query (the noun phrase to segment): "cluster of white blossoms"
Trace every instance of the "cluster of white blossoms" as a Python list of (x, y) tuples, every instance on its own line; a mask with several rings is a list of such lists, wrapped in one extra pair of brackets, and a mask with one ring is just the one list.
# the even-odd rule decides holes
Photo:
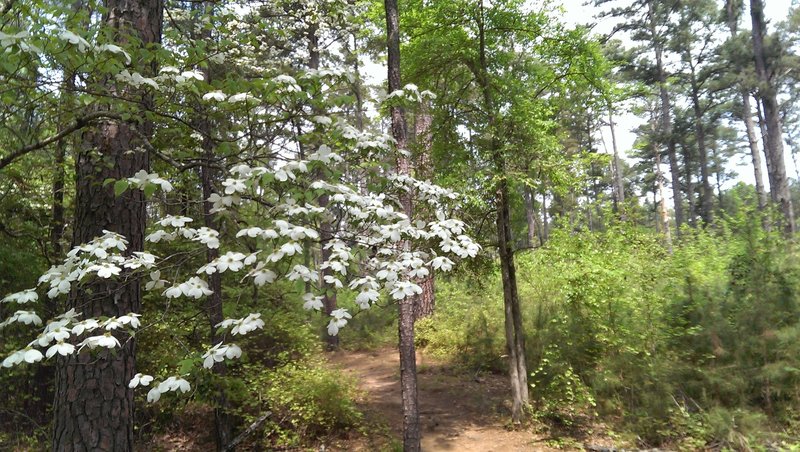
[(144, 170), (139, 170), (134, 176), (127, 178), (128, 182), (135, 187), (140, 189), (145, 190), (149, 184), (160, 187), (165, 193), (171, 192), (173, 188), (172, 184), (167, 180), (162, 178), (156, 173), (148, 173)]
[[(307, 311), (323, 311), (325, 292), (348, 289), (356, 292), (355, 302), (360, 309), (368, 309), (383, 296), (403, 303), (423, 292), (418, 282), (434, 271), (450, 271), (456, 263), (451, 259), (474, 257), (481, 249), (465, 232), (464, 223), (448, 216), (448, 205), (458, 198), (456, 193), (406, 175), (380, 176), (386, 183), (386, 193), (368, 193), (345, 183), (333, 166), (344, 162), (340, 152), (355, 152), (367, 159), (393, 150), (391, 136), (360, 131), (339, 118), (317, 114), (309, 120), (338, 138), (330, 144), (320, 144), (303, 159), (277, 160), (266, 166), (236, 165), (222, 179), (219, 191), (208, 196), (212, 213), (220, 213), (263, 200), (271, 212), (266, 216), (238, 215), (237, 220), (251, 219), (232, 237), (222, 237), (219, 231), (206, 227), (193, 228), (193, 218), (177, 215), (161, 216), (149, 229), (145, 244), (186, 240), (210, 249), (221, 249), (217, 257), (174, 283), (163, 278), (160, 258), (145, 252), (135, 252), (125, 257), (127, 239), (107, 230), (103, 235), (70, 251), (63, 263), (48, 270), (39, 280), (40, 291), (31, 289), (9, 295), (1, 302), (23, 305), (36, 302), (42, 292), (52, 299), (70, 293), (76, 286), (93, 278), (125, 280), (135, 271), (148, 291), (156, 291), (166, 298), (203, 298), (214, 293), (204, 278), (214, 274), (242, 274), (242, 280), (261, 286), (283, 280), (306, 283), (307, 290), (297, 294)], [(42, 333), (24, 349), (13, 352), (1, 364), (6, 367), (96, 349), (112, 349), (121, 347), (119, 330), (135, 331), (142, 324), (138, 312), (110, 318), (83, 318), (73, 309), (47, 323)], [(204, 368), (243, 356), (240, 346), (225, 341), (226, 337), (245, 335), (265, 327), (265, 323), (257, 311), (238, 318), (227, 318), (215, 325), (223, 339), (198, 353)], [(158, 383), (153, 376), (136, 373), (128, 387), (151, 386), (146, 399), (154, 403), (166, 392), (188, 392), (192, 386), (181, 376), (171, 376)], [(147, 78), (135, 73), (120, 73), (117, 78), (126, 83), (159, 87), (166, 81), (184, 84), (203, 79), (199, 72), (166, 67), (157, 78)], [(171, 182), (155, 173), (141, 171), (123, 181), (131, 187), (143, 190), (158, 188), (167, 193), (173, 189)], [(277, 75), (266, 85), (275, 92), (300, 93), (306, 77), (342, 77), (320, 71), (300, 79)], [(217, 108), (259, 100), (248, 93), (207, 92), (202, 98)], [(0, 323), (0, 328), (13, 324), (40, 326), (43, 322), (34, 309), (21, 309)], [(341, 307), (329, 313), (328, 334), (335, 335), (353, 319), (351, 313)], [(402, 210), (400, 199), (409, 196), (425, 208), (425, 220), (410, 218)], [(417, 101), (429, 94), (408, 85), (403, 92), (391, 95)], [(61, 38), (76, 46), (89, 45), (82, 38), (68, 35)], [(319, 262), (303, 258), (312, 252), (326, 256)]]

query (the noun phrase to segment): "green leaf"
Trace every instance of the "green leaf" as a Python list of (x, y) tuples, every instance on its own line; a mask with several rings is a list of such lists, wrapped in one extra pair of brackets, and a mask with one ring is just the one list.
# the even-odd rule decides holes
[(114, 184), (114, 190), (115, 196), (119, 196), (129, 188), (129, 183), (128, 181), (123, 179), (124, 180), (117, 180)]
[(196, 359), (192, 358), (188, 358), (178, 362), (179, 373), (182, 375), (186, 374), (191, 372), (191, 371), (194, 366)]
[(144, 186), (143, 192), (144, 190), (144, 196), (147, 198), (151, 197), (155, 192), (157, 188), (156, 184), (148, 183)]

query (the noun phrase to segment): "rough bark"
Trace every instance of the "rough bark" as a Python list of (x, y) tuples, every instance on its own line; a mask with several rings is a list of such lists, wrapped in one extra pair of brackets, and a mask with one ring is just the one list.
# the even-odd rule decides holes
[[(399, 341), (401, 394), (403, 413), (403, 448), (405, 452), (415, 452), (421, 450), (421, 435), (419, 419), (416, 361), (414, 338), (414, 315), (415, 297), (406, 297), (399, 301)], [(399, 25), (399, 14), (397, 0), (384, 0), (386, 18), (388, 69), (388, 89), (390, 93), (401, 89)], [(392, 135), (399, 150), (407, 150), (406, 123), (403, 110), (393, 105), (390, 110)], [(410, 162), (406, 157), (399, 157), (396, 170), (401, 174), (410, 174)], [(412, 209), (410, 196), (404, 196), (401, 200), (405, 213), (410, 217)]]
[[(414, 168), (415, 176), (420, 179), (431, 179), (433, 175), (432, 170), (433, 166), (431, 157), (432, 135), (432, 117), (427, 103), (424, 103), (415, 116), (414, 121), (415, 136), (417, 152), (415, 156)], [(422, 289), (422, 294), (416, 298), (415, 311), (415, 319), (419, 319), (433, 314), (435, 307), (435, 275), (432, 270), (427, 277), (421, 279), (418, 283)]]
[[(127, 386), (135, 371), (135, 339), (122, 333), (115, 333), (123, 346), (111, 352), (81, 353), (60, 359), (57, 366), (53, 451), (129, 451), (133, 449), (133, 390)], [(117, 198), (113, 193), (113, 184), (102, 184), (108, 178), (119, 179), (129, 177), (139, 170), (149, 169), (149, 158), (132, 126), (124, 122), (101, 122), (85, 132), (76, 159), (76, 200), (73, 245), (84, 243), (108, 230), (124, 235), (129, 242), (127, 253), (143, 250), (146, 211), (143, 193), (139, 190), (129, 190)], [(139, 279), (129, 274), (123, 274), (116, 280), (98, 280), (70, 293), (68, 305), (85, 316), (118, 316), (132, 312), (140, 312), (141, 297)], [(159, 0), (107, 0), (104, 22), (116, 29), (115, 39), (124, 44), (131, 34), (144, 45), (160, 42), (163, 12), (163, 3)], [(145, 106), (150, 104), (149, 97), (131, 89), (124, 95), (141, 98)], [(152, 73), (153, 68), (137, 62), (142, 73)], [(140, 130), (146, 135), (152, 132), (150, 124), (143, 123)]]
[(777, 91), (771, 78), (771, 72), (766, 59), (764, 45), (764, 37), (766, 33), (766, 27), (763, 10), (764, 6), (762, 0), (750, 0), (750, 8), (754, 57), (758, 86), (757, 94), (763, 109), (764, 123), (766, 131), (765, 144), (765, 153), (767, 157), (771, 199), (780, 206), (783, 215), (782, 226), (785, 234), (792, 235), (795, 231), (795, 223), (792, 202), (790, 195), (784, 161), (784, 156), (782, 130), (782, 123), (777, 96)]

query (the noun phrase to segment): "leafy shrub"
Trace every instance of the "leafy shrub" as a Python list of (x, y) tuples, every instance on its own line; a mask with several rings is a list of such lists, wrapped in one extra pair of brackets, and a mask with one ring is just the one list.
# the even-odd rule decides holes
[(272, 371), (250, 374), (243, 381), (249, 392), (250, 401), (244, 401), (244, 410), (249, 413), (243, 417), (248, 421), (266, 411), (272, 412), (264, 428), (264, 441), (270, 446), (296, 446), (305, 441), (324, 436), (347, 431), (358, 425), (363, 416), (354, 403), (356, 393), (355, 384), (338, 371), (328, 369), (321, 361), (307, 360), (299, 363), (292, 363)]

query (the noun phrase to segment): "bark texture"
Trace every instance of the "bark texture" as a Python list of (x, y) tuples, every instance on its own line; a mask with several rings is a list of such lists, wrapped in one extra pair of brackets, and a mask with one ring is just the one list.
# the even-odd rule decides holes
[(765, 152), (768, 164), (768, 176), (772, 201), (778, 204), (783, 214), (782, 227), (786, 235), (792, 235), (795, 231), (795, 221), (784, 161), (783, 139), (781, 114), (777, 98), (777, 91), (772, 80), (771, 70), (765, 57), (764, 39), (766, 32), (766, 26), (764, 16), (764, 4), (762, 0), (750, 0), (750, 9), (752, 28), (752, 37), (755, 65), (758, 82), (758, 97), (763, 108), (764, 124), (766, 130), (765, 143)]
[[(414, 338), (414, 315), (415, 297), (406, 297), (399, 301), (399, 338), (401, 395), (403, 411), (403, 448), (405, 452), (415, 452), (421, 450), (421, 437), (419, 417), (416, 362)], [(401, 88), (399, 26), (399, 14), (397, 0), (385, 0), (388, 60), (388, 90), (391, 93)], [(403, 109), (393, 105), (390, 109), (392, 135), (399, 150), (407, 150), (406, 124)], [(399, 157), (396, 170), (401, 174), (410, 174), (410, 163), (407, 157)], [(404, 196), (401, 200), (405, 212), (410, 218), (412, 209), (410, 196)]]
[[(135, 340), (122, 333), (115, 333), (123, 346), (111, 352), (83, 353), (60, 359), (57, 367), (53, 451), (129, 451), (133, 449), (133, 390), (127, 386), (135, 371)], [(139, 170), (149, 169), (149, 158), (132, 126), (126, 123), (105, 121), (85, 131), (76, 159), (76, 204), (73, 245), (87, 242), (109, 230), (125, 236), (129, 242), (127, 253), (142, 250), (146, 216), (145, 201), (141, 190), (129, 190), (119, 197), (114, 197), (113, 184), (102, 184), (108, 178), (119, 179), (129, 177)], [(85, 316), (117, 316), (140, 311), (141, 297), (139, 279), (124, 272), (117, 280), (101, 280), (86, 285), (70, 294), (68, 305)], [(115, 39), (125, 44), (131, 35), (144, 44), (160, 42), (164, 4), (159, 0), (108, 0), (103, 20), (116, 31)], [(151, 102), (140, 92), (130, 91), (122, 94), (141, 99), (144, 106)], [(139, 63), (141, 73), (151, 73), (153, 68)], [(146, 123), (140, 126), (142, 133), (149, 134), (151, 127)]]
[[(431, 156), (432, 136), (432, 116), (427, 102), (423, 104), (415, 116), (415, 122), (414, 126), (417, 151), (415, 155), (414, 169), (415, 175), (418, 179), (428, 180), (432, 178), (433, 174), (433, 165)], [(433, 314), (435, 307), (435, 275), (432, 269), (429, 275), (417, 282), (422, 289), (422, 294), (415, 299), (415, 319), (422, 318)]]

